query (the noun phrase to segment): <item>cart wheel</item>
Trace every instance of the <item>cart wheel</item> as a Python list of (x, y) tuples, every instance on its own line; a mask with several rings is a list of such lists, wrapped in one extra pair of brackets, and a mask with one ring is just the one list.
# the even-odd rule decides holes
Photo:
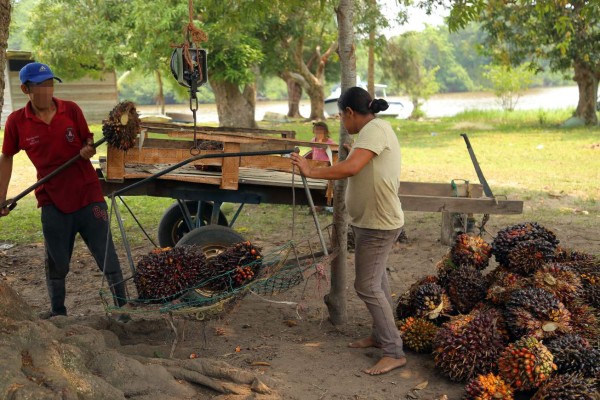
[(177, 242), (176, 246), (189, 245), (199, 245), (208, 259), (214, 257), (222, 252), (227, 248), (238, 243), (245, 241), (245, 238), (231, 228), (218, 225), (206, 225), (193, 230), (184, 236)]
[[(158, 230), (158, 239), (160, 247), (172, 247), (185, 235), (189, 232), (189, 228), (185, 222), (180, 208), (178, 203), (173, 203), (164, 213), (159, 223)], [(209, 225), (211, 217), (213, 205), (210, 203), (205, 203), (203, 208), (202, 225)], [(192, 217), (193, 222), (199, 206), (197, 201), (187, 201), (185, 202)], [(228, 222), (224, 214), (220, 211), (217, 225), (228, 226)]]

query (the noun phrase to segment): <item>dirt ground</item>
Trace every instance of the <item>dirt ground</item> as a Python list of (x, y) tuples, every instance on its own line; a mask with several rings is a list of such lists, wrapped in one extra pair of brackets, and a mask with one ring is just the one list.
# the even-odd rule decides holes
[[(179, 334), (174, 358), (188, 358), (193, 352), (201, 357), (225, 361), (235, 366), (265, 374), (277, 382), (276, 388), (284, 399), (442, 399), (461, 399), (464, 385), (452, 383), (435, 370), (432, 356), (407, 352), (408, 362), (406, 367), (381, 376), (368, 376), (360, 371), (376, 362), (381, 352), (375, 349), (349, 349), (346, 344), (354, 339), (368, 335), (371, 323), (367, 310), (353, 290), (353, 254), (348, 255), (348, 324), (336, 328), (327, 320), (327, 310), (322, 301), (323, 296), (328, 290), (328, 282), (313, 277), (284, 293), (273, 297), (260, 297), (249, 293), (232, 311), (216, 319), (201, 321), (178, 317), (174, 321)], [(395, 294), (402, 294), (418, 277), (435, 272), (435, 264), (448, 250), (439, 243), (441, 214), (407, 213), (406, 217), (408, 242), (396, 244), (388, 264), (391, 285)], [(43, 244), (30, 244), (0, 251), (0, 278), (11, 285), (36, 311), (44, 311), (48, 307), (43, 268)], [(82, 241), (78, 239), (68, 278), (67, 301), (69, 317), (96, 327), (106, 316), (98, 294), (103, 278)], [(168, 357), (175, 335), (166, 318), (161, 315), (133, 315), (130, 322), (103, 324), (117, 334), (128, 353), (149, 356)], [(565, 245), (594, 254), (600, 254), (596, 223), (573, 224), (570, 218), (548, 224), (538, 221), (554, 231)], [(508, 225), (525, 220), (526, 216), (492, 217), (486, 228), (492, 234)], [(262, 236), (258, 245), (266, 247), (288, 233), (285, 229), (271, 237)], [(144, 254), (149, 249), (136, 249), (136, 255)], [(208, 390), (204, 398), (214, 397)], [(124, 272), (128, 265), (123, 262)]]

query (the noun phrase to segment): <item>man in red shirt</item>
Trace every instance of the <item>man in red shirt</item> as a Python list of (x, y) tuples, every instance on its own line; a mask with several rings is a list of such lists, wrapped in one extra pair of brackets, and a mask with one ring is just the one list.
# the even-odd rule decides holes
[[(122, 272), (109, 230), (107, 207), (96, 172), (89, 160), (95, 153), (92, 134), (80, 108), (73, 102), (54, 98), (54, 80), (60, 81), (45, 64), (35, 62), (26, 65), (20, 70), (21, 90), (30, 98), (25, 107), (10, 114), (6, 122), (4, 140), (0, 157), (0, 203), (5, 201), (12, 172), (13, 156), (21, 150), (25, 151), (37, 171), (37, 179), (43, 178), (77, 154), (81, 156), (77, 162), (35, 190), (36, 197), (40, 208), (46, 255), (45, 259), (46, 279), (50, 302), (50, 311), (39, 315), (47, 318), (58, 315), (66, 315), (65, 298), (66, 290), (65, 279), (68, 272), (76, 234), (80, 234), (108, 281), (117, 305), (122, 306), (127, 302)], [(9, 215), (8, 207), (0, 210), (0, 217)]]

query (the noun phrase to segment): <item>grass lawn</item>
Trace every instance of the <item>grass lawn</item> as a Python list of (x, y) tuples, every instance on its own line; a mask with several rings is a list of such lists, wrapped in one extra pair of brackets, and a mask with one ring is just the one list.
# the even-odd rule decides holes
[[(505, 112), (499, 111), (469, 111), (454, 117), (420, 121), (390, 119), (402, 147), (402, 181), (447, 182), (458, 180), (478, 181), (464, 141), (460, 134), (467, 133), (485, 176), (495, 195), (525, 201), (525, 213), (520, 219), (550, 220), (564, 216), (579, 215), (578, 223), (587, 225), (598, 224), (600, 220), (600, 127), (561, 128), (560, 123), (569, 117), (571, 110)], [(0, 220), (0, 241), (20, 244), (43, 241), (34, 194), (24, 197), (10, 216)], [(259, 205), (246, 207), (236, 224), (238, 229), (252, 239), (266, 230), (281, 229), (282, 220), (289, 220), (292, 210), (290, 206)], [(155, 236), (157, 224), (163, 212), (173, 200), (169, 199), (135, 197), (126, 200), (150, 234)], [(35, 171), (25, 154), (19, 153), (15, 158), (9, 196), (13, 196), (35, 182)], [(296, 130), (298, 139), (309, 140), (312, 136), (310, 123), (297, 122), (276, 125), (264, 123), (260, 127)], [(130, 240), (135, 244), (142, 239), (133, 222), (126, 217), (126, 224), (131, 231)], [(334, 140), (338, 140), (339, 120), (328, 120)], [(97, 140), (101, 135), (101, 127), (95, 124), (91, 128)], [(228, 204), (224, 211), (230, 218), (236, 208)], [(106, 144), (98, 149), (99, 156), (106, 153)]]

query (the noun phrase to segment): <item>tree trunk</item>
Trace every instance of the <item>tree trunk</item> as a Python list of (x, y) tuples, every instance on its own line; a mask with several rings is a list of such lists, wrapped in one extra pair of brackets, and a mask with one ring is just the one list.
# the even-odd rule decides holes
[[(375, 81), (374, 77), (375, 55), (375, 45), (376, 27), (374, 22), (372, 22), (369, 31), (368, 54), (368, 68), (367, 85), (367, 89), (372, 98), (375, 98)], [(371, 0), (371, 6), (375, 8), (377, 7), (376, 0)]]
[(574, 116), (578, 117), (584, 120), (586, 125), (598, 125), (598, 121), (596, 107), (599, 80), (600, 76), (600, 71), (593, 71), (587, 66), (579, 62), (575, 62), (575, 73), (574, 80), (577, 82), (579, 91), (579, 99), (577, 108)]
[(337, 43), (333, 42), (325, 53), (321, 56), (319, 47), (315, 48), (316, 56), (312, 59), (316, 61), (315, 73), (312, 73), (303, 58), (304, 44), (303, 40), (299, 38), (294, 51), (294, 60), (299, 71), (298, 74), (303, 78), (299, 82), (303, 87), (310, 98), (311, 106), (311, 113), (309, 119), (314, 120), (320, 120), (325, 119), (324, 108), (324, 80), (325, 66), (331, 53), (337, 48)]
[(165, 115), (165, 100), (163, 87), (163, 83), (161, 74), (159, 70), (155, 70), (155, 72), (158, 88), (158, 93), (156, 99), (156, 103), (159, 108), (159, 112), (161, 115)]
[[(345, 324), (348, 318), (347, 313), (347, 298), (346, 294), (347, 278), (347, 235), (348, 227), (345, 203), (346, 179), (335, 181), (333, 222), (335, 229), (333, 237), (333, 246), (339, 248), (337, 255), (331, 262), (331, 289), (325, 300), (332, 324), (337, 325)], [(353, 14), (354, 10), (352, 0), (341, 0), (338, 6), (335, 10), (338, 23), (338, 53), (340, 58), (341, 72), (341, 87), (342, 91), (356, 85), (356, 63), (354, 41)], [(339, 161), (345, 160), (348, 154), (344, 146), (351, 143), (350, 136), (340, 121)]]
[(307, 92), (310, 98), (311, 109), (310, 120), (325, 120), (324, 107), (324, 98), (325, 100), (324, 91), (324, 87), (322, 83), (318, 82), (312, 82), (309, 89)]
[(9, 32), (11, 8), (11, 0), (0, 0), (0, 123), (2, 123), (1, 118), (1, 112), (4, 102), (4, 88), (6, 83), (4, 79), (4, 72), (7, 61), (6, 56), (7, 44)]
[(238, 85), (232, 83), (226, 82), (211, 81), (211, 86), (214, 92), (219, 120), (219, 125), (222, 127), (258, 128), (255, 119), (256, 89), (254, 85), (246, 85), (243, 92), (241, 92)]
[(292, 74), (288, 71), (285, 71), (280, 74), (281, 79), (282, 79), (286, 82), (288, 94), (288, 111), (287, 116), (291, 118), (302, 118), (299, 108), (301, 98), (303, 91), (303, 89), (299, 82), (294, 79)]

